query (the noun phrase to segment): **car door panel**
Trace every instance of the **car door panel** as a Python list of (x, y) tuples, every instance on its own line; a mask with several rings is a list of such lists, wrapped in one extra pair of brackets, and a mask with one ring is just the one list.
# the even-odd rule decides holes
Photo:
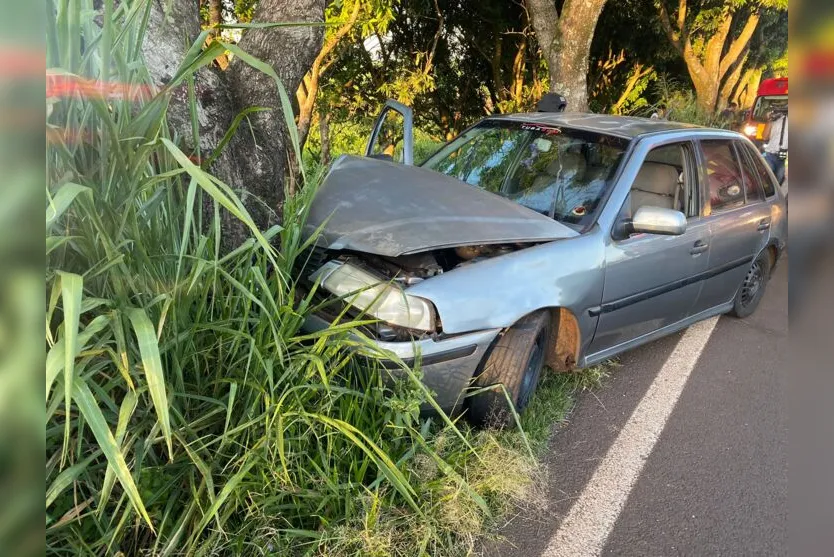
[[(682, 235), (670, 236), (642, 234), (611, 242), (606, 247), (606, 268), (602, 302), (597, 311), (600, 316), (591, 349), (592, 354), (605, 351), (681, 321), (690, 315), (698, 300), (702, 286), (699, 279), (707, 269), (711, 249), (709, 225), (699, 215), (687, 219), (687, 229)], [(697, 215), (698, 176), (694, 154), (694, 146), (688, 141), (655, 147), (648, 152), (640, 167), (642, 171), (648, 162), (666, 164), (673, 162), (656, 158), (661, 152), (669, 154), (671, 148), (678, 148), (689, 187), (685, 210)], [(647, 187), (638, 183), (640, 172), (620, 213), (629, 214), (634, 191), (640, 192)]]
[[(704, 281), (703, 290), (694, 312), (700, 312), (731, 301), (736, 294), (755, 256), (766, 246), (769, 239), (771, 220), (770, 205), (760, 199), (755, 189), (759, 185), (748, 183), (753, 177), (748, 168), (740, 166), (745, 159), (737, 157), (740, 153), (733, 149), (725, 152), (734, 154), (741, 186), (745, 192), (745, 204), (728, 210), (715, 207), (715, 196), (710, 196), (710, 215), (705, 219), (709, 226), (711, 239), (708, 276)], [(732, 145), (730, 141), (721, 141), (703, 142), (701, 154), (705, 161), (706, 182), (714, 191), (716, 183), (708, 173), (715, 167), (715, 149), (718, 144)], [(723, 152), (723, 145), (718, 146)]]
[[(396, 101), (388, 99), (378, 116), (366, 147), (365, 157), (380, 158), (392, 160), (408, 165), (414, 165), (413, 152), (413, 112), (411, 108)], [(402, 150), (399, 156), (400, 160), (396, 160), (395, 150)], [(385, 129), (390, 122), (394, 122), (389, 127), (394, 129)], [(401, 132), (395, 129), (401, 125)], [(397, 121), (397, 117), (402, 119), (401, 123)], [(394, 120), (388, 121), (391, 116)]]
[(679, 236), (642, 235), (610, 244), (606, 249), (606, 275), (602, 303), (599, 309), (599, 320), (591, 352), (598, 352), (611, 348), (675, 323), (690, 315), (702, 288), (701, 282), (692, 279), (707, 270), (710, 247), (709, 242), (710, 233), (708, 224), (698, 219), (691, 219), (685, 233)]

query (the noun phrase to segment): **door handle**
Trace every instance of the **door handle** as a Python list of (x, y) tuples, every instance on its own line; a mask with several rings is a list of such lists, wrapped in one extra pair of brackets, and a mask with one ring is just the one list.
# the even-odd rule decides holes
[(759, 221), (757, 228), (758, 231), (764, 231), (768, 230), (771, 226), (771, 220), (769, 217), (763, 219)]
[(707, 243), (701, 240), (697, 240), (693, 246), (690, 250), (690, 254), (694, 255), (698, 255), (708, 250), (709, 246)]

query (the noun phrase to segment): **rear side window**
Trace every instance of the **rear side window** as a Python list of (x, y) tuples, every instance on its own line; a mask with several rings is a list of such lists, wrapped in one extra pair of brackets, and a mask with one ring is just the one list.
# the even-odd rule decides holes
[(769, 198), (775, 194), (775, 186), (772, 178), (765, 164), (763, 157), (754, 149), (745, 143), (739, 143), (738, 145), (748, 156), (750, 160), (750, 164), (758, 177), (765, 196)]
[(757, 201), (761, 201), (764, 199), (759, 182), (759, 178), (746, 153), (741, 151), (742, 146), (739, 142), (735, 142), (735, 147), (741, 163), (741, 167), (746, 197), (746, 201), (749, 203)]
[(707, 168), (708, 185), (711, 207), (713, 212), (721, 211), (743, 206), (745, 201), (744, 190), (744, 184), (738, 159), (730, 141), (720, 140), (707, 140), (701, 142)]

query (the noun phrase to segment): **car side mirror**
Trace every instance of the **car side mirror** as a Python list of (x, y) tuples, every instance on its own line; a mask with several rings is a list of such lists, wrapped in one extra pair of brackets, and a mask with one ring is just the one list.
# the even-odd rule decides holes
[(644, 206), (639, 208), (633, 217), (630, 226), (632, 233), (641, 233), (665, 235), (681, 235), (686, 231), (687, 225), (686, 217), (682, 212), (672, 209), (650, 206)]

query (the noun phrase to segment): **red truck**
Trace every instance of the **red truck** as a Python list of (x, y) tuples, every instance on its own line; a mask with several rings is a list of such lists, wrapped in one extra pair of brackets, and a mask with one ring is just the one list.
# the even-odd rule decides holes
[(783, 77), (766, 79), (760, 82), (756, 98), (751, 109), (747, 112), (747, 117), (742, 127), (741, 131), (747, 136), (760, 148), (769, 138), (768, 114), (774, 110), (786, 110), (788, 103), (788, 77)]

